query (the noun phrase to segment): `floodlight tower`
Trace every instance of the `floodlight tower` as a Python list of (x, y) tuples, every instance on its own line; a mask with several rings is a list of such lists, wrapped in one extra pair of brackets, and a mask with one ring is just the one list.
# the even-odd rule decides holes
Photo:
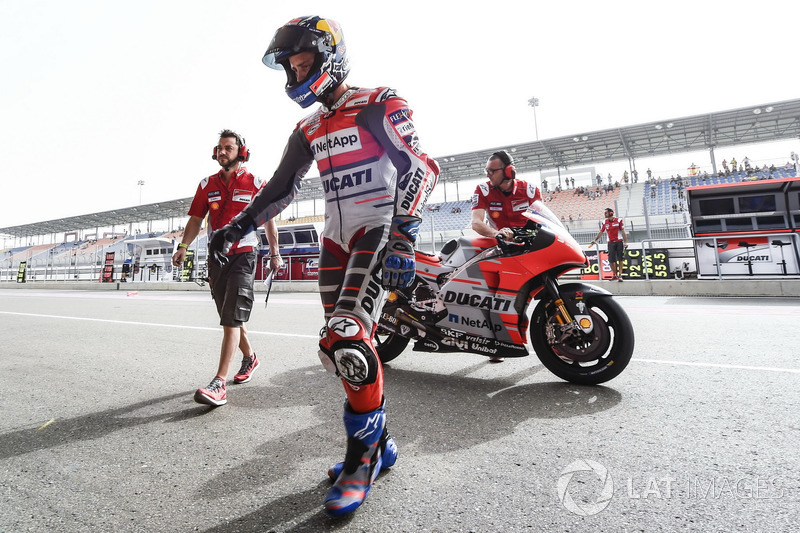
[(536, 114), (536, 107), (538, 107), (539, 103), (539, 99), (535, 97), (532, 97), (532, 98), (528, 100), (528, 105), (533, 108), (534, 114), (535, 131), (536, 135), (537, 142), (539, 138), (538, 133), (538, 126)]

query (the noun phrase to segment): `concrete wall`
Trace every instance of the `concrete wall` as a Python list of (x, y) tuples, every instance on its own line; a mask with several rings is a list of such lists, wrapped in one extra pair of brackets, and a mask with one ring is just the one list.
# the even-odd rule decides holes
[[(628, 280), (623, 282), (609, 281), (592, 281), (587, 283), (604, 288), (616, 295), (637, 296), (688, 296), (721, 297), (787, 297), (800, 298), (800, 280), (790, 279), (753, 280), (747, 279), (705, 280), (690, 279), (686, 280)], [(202, 287), (192, 282), (130, 282), (126, 283), (72, 282), (28, 282), (22, 284), (8, 282), (0, 284), (0, 290), (5, 289), (92, 290), (147, 291), (209, 291), (208, 285)], [(307, 282), (273, 282), (272, 292), (318, 292), (317, 282), (312, 281)], [(255, 291), (262, 293), (267, 290), (262, 282), (255, 282)], [(561, 278), (562, 283), (576, 281)]]

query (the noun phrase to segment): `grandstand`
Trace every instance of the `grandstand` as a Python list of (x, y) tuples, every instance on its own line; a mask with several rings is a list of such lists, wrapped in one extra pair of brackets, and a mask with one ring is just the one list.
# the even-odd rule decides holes
[(715, 185), (751, 181), (796, 177), (795, 169), (776, 168), (772, 171), (764, 172), (760, 170), (749, 173), (745, 172), (736, 172), (725, 174), (706, 175), (685, 177), (677, 179), (652, 181), (648, 187), (648, 191), (645, 197), (645, 203), (649, 215), (662, 215), (686, 210), (686, 200), (682, 190), (690, 186), (698, 186)]
[[(624, 218), (632, 241), (651, 236), (643, 234), (649, 220), (657, 227), (657, 238), (678, 239), (690, 237), (686, 213), (685, 187), (711, 186), (737, 182), (796, 177), (795, 169), (780, 168), (767, 173), (759, 171), (677, 177), (666, 180), (654, 178), (646, 182), (606, 188), (588, 188), (580, 187), (543, 192), (545, 203), (561, 220), (578, 242), (588, 244), (598, 231), (600, 214), (606, 206), (611, 206)], [(106, 252), (115, 252), (118, 264), (131, 255), (132, 246), (138, 241), (160, 239), (175, 244), (182, 234), (182, 229), (165, 232), (67, 242), (54, 244), (20, 246), (0, 251), (0, 281), (16, 280), (16, 267), (24, 260), (27, 264), (30, 279), (77, 280), (95, 280), (99, 278)], [(471, 202), (466, 200), (431, 203), (427, 206), (420, 229), (418, 242), (421, 249), (434, 252), (450, 239), (471, 233)], [(283, 226), (325, 221), (322, 214), (300, 217), (291, 217), (279, 221), (279, 227)], [(206, 232), (202, 232), (191, 248), (204, 260), (207, 241)]]
[[(611, 205), (625, 221), (633, 240), (650, 238), (655, 231), (661, 239), (688, 237), (688, 221), (681, 192), (685, 187), (794, 176), (797, 170), (780, 167), (766, 173), (758, 170), (725, 174), (717, 172), (713, 150), (744, 144), (767, 143), (800, 137), (800, 99), (687, 117), (574, 135), (448, 156), (436, 156), (442, 170), (440, 181), (443, 188), (449, 183), (481, 178), (487, 154), (503, 148), (513, 154), (518, 174), (536, 184), (530, 173), (567, 169), (600, 162), (622, 161), (631, 169), (636, 169), (635, 160), (702, 150), (710, 152), (713, 174), (680, 178), (680, 188), (675, 180), (624, 182), (606, 190), (590, 186), (583, 193), (571, 188), (543, 192), (547, 204), (581, 243), (588, 243), (596, 233), (603, 207)], [(182, 228), (174, 226), (184, 221), (191, 198), (176, 200), (0, 229), (3, 247), (0, 251), (0, 280), (12, 280), (21, 261), (27, 261), (34, 277), (59, 269), (64, 279), (98, 279), (105, 252), (114, 251), (121, 262), (132, 239), (160, 237), (172, 242), (181, 235)], [(460, 199), (429, 204), (420, 231), (421, 248), (438, 249), (445, 241), (469, 231), (471, 205)], [(295, 202), (313, 202), (322, 196), (319, 177), (308, 176)], [(288, 209), (279, 224), (322, 221), (322, 215), (290, 216)], [(202, 255), (206, 247), (204, 232), (192, 246)], [(167, 222), (164, 231), (152, 231), (158, 221)], [(134, 232), (135, 226), (146, 225), (147, 233)], [(471, 195), (474, 189), (462, 187), (462, 192)], [(105, 231), (103, 239), (95, 238)]]

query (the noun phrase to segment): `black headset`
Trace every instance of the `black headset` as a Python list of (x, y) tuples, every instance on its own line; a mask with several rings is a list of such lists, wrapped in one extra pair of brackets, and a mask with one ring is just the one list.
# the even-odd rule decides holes
[(504, 169), (503, 173), (504, 177), (503, 181), (515, 179), (516, 174), (516, 170), (513, 163), (513, 158), (504, 150), (493, 152), (492, 156), (500, 160), (504, 165)]

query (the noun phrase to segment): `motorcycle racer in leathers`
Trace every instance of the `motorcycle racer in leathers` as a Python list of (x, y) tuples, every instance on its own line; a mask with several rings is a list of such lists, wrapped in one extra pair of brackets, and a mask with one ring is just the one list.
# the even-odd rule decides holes
[(347, 435), (347, 448), (344, 461), (333, 466), (328, 473), (335, 481), (324, 502), (327, 512), (336, 516), (352, 512), (363, 502), (380, 470), (395, 464), (397, 449), (386, 429), (382, 367), (372, 342), (386, 289), (408, 286), (415, 277), (414, 244), (424, 205), (438, 178), (439, 166), (421, 149), (408, 103), (389, 88), (363, 89), (344, 84), (350, 69), (340, 25), (331, 20), (314, 16), (293, 19), (277, 30), (262, 61), (268, 66), (286, 71), (286, 94), (305, 109), (317, 101), (323, 105), (301, 121), (291, 135), (274, 176), (237, 218), (210, 238), (209, 252), (224, 261), (220, 252), (239, 237), (281, 212), (293, 199), (313, 161), (317, 163), (324, 193), (325, 221), (321, 245), (318, 282), (326, 323), (320, 335), (319, 354), (324, 367), (341, 378), (346, 394), (343, 419)]

